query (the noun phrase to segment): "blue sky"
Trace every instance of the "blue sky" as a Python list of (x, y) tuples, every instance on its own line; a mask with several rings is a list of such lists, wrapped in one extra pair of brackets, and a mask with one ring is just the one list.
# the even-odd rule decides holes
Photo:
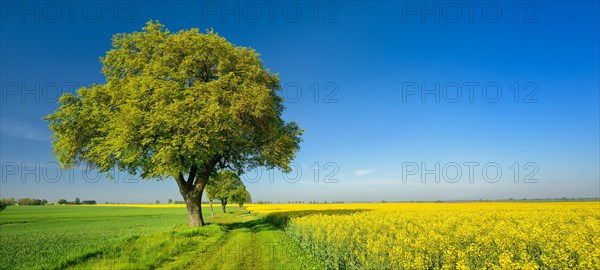
[(110, 182), (94, 173), (77, 169), (67, 172), (57, 170), (50, 142), (50, 132), (41, 118), (55, 110), (58, 94), (72, 91), (82, 85), (104, 81), (98, 59), (109, 49), (112, 34), (139, 30), (148, 19), (157, 19), (172, 31), (193, 28), (212, 28), (233, 43), (254, 48), (261, 54), (266, 67), (280, 75), (286, 104), (285, 120), (296, 120), (305, 131), (293, 172), (285, 177), (281, 172), (253, 171), (243, 177), (255, 200), (288, 201), (331, 200), (432, 200), (567, 197), (594, 197), (600, 194), (599, 97), (599, 7), (597, 1), (480, 2), (474, 7), (470, 1), (437, 2), (381, 1), (313, 2), (217, 2), (163, 1), (141, 2), (2, 2), (0, 61), (2, 92), (0, 114), (0, 157), (2, 164), (1, 196), (46, 198), (51, 201), (75, 198), (125, 202), (149, 202), (181, 199), (174, 180), (145, 182), (121, 172), (116, 181)]

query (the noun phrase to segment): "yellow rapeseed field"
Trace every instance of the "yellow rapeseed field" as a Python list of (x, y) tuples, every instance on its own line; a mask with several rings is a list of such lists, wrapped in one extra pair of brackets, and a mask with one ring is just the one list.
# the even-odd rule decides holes
[(392, 203), (370, 204), (311, 204), (247, 205), (248, 209), (256, 213), (282, 218), (287, 225), (285, 230), (316, 256), (324, 260), (329, 268), (336, 269), (547, 269), (600, 269), (600, 202), (562, 202), (557, 203)]

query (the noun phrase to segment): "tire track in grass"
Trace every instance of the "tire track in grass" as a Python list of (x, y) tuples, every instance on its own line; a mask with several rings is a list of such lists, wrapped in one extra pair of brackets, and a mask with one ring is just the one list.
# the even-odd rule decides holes
[(164, 232), (134, 237), (114, 244), (84, 258), (72, 261), (68, 266), (74, 269), (223, 269), (227, 270), (244, 269), (324, 269), (323, 264), (304, 251), (281, 230), (255, 215), (237, 211), (221, 215), (218, 222), (203, 227), (189, 228), (183, 226)]
[(209, 256), (198, 256), (194, 263), (186, 266), (186, 268), (193, 269), (205, 269), (209, 270), (218, 269), (232, 270), (243, 269), (255, 269), (259, 270), (266, 269), (323, 269), (323, 264), (315, 259), (310, 255), (302, 250), (281, 230), (276, 228), (262, 219), (251, 214), (248, 221), (240, 222), (224, 225), (227, 231), (227, 236), (225, 241), (218, 246), (213, 246), (212, 252), (202, 253)]

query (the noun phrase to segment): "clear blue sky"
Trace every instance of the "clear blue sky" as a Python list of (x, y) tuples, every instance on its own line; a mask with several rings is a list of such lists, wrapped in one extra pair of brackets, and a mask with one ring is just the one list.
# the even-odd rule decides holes
[[(599, 152), (599, 6), (597, 1), (483, 2), (474, 7), (467, 2), (354, 1), (342, 2), (206, 2), (170, 1), (134, 2), (29, 2), (2, 2), (0, 75), (2, 83), (0, 153), (2, 168), (1, 196), (45, 198), (55, 202), (58, 198), (121, 202), (150, 202), (182, 199), (173, 180), (145, 182), (121, 172), (114, 183), (78, 169), (68, 172), (57, 172), (50, 141), (51, 134), (42, 118), (56, 109), (57, 92), (71, 92), (74, 86), (104, 81), (98, 59), (109, 49), (112, 34), (139, 30), (148, 19), (157, 19), (173, 31), (192, 28), (213, 29), (235, 44), (254, 48), (261, 54), (266, 66), (280, 75), (287, 103), (285, 119), (297, 121), (306, 131), (296, 161), (297, 171), (284, 178), (280, 171), (243, 176), (254, 200), (288, 201), (303, 200), (421, 200), (568, 197), (594, 197), (600, 194)], [(463, 94), (457, 97), (457, 85)]]

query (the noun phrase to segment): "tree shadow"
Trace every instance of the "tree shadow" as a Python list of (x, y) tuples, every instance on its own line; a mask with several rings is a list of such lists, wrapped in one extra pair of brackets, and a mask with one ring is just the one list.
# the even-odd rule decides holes
[(276, 229), (273, 225), (267, 222), (266, 223), (264, 219), (261, 218), (248, 221), (240, 222), (236, 222), (228, 224), (223, 224), (222, 226), (226, 229), (224, 230), (229, 231), (237, 229), (247, 229), (252, 232), (255, 233), (263, 231), (274, 230)]
[(254, 233), (271, 230), (282, 230), (290, 223), (291, 219), (301, 217), (318, 214), (321, 215), (348, 215), (361, 212), (372, 211), (369, 209), (333, 209), (331, 210), (312, 210), (290, 211), (271, 213), (261, 217), (260, 218), (242, 222), (237, 222), (225, 224), (220, 224), (228, 231), (239, 229), (247, 229)]
[(279, 212), (273, 213), (266, 215), (263, 219), (268, 223), (279, 229), (283, 229), (290, 223), (291, 219), (296, 218), (312, 215), (348, 215), (361, 212), (370, 211), (370, 209), (332, 209), (328, 210), (311, 210), (291, 211)]

